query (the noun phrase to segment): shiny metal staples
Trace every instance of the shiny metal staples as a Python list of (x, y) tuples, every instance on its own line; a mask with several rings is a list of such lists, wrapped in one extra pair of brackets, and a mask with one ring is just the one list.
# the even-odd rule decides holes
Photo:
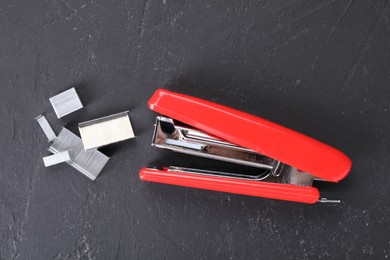
[(52, 97), (49, 99), (58, 118), (60, 118), (71, 113), (80, 109), (84, 107), (83, 106), (75, 89), (76, 88), (71, 88), (57, 95)]
[(134, 133), (131, 124), (127, 111), (119, 113), (81, 123), (78, 125), (83, 144), (86, 150), (100, 147), (106, 145), (129, 139), (134, 137)]
[(71, 160), (70, 156), (69, 151), (66, 151), (62, 152), (55, 154), (49, 156), (43, 157), (43, 161), (46, 168), (47, 167), (58, 164), (64, 162), (70, 161)]
[(34, 119), (37, 121), (44, 132), (46, 136), (47, 137), (49, 142), (51, 142), (55, 140), (56, 139), (56, 135), (45, 117), (46, 116), (40, 115)]
[(57, 154), (64, 151), (69, 151), (71, 155), (71, 160), (67, 162), (67, 163), (86, 176), (92, 180), (95, 180), (109, 159), (107, 156), (95, 149), (86, 151), (84, 149), (83, 144), (81, 139), (66, 128), (63, 128), (56, 139), (50, 147), (49, 149), (52, 153)]

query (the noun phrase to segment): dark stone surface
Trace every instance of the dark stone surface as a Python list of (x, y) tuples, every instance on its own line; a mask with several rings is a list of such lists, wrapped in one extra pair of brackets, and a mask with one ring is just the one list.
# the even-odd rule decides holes
[[(0, 259), (321, 259), (385, 259), (390, 257), (390, 159), (390, 30), (388, 1), (150, 1), (65, 1), (19, 1), (5, 0), (0, 2), (0, 119), (1, 168), (0, 173)], [(209, 161), (155, 149), (149, 146), (155, 114), (147, 109), (146, 102), (157, 87), (163, 87), (214, 101), (252, 113), (302, 132), (338, 148), (350, 156), (354, 164), (351, 174), (339, 184), (320, 184), (323, 197), (343, 199), (340, 205), (307, 205), (141, 182), (137, 177), (141, 166), (157, 164), (208, 165)], [(34, 118), (43, 112), (57, 132), (65, 125), (78, 134), (76, 123), (128, 109), (138, 138), (102, 149), (112, 158), (94, 183), (65, 164), (45, 169), (42, 160), (49, 145)], [(82, 110), (60, 120), (56, 119), (48, 98), (75, 85), (86, 107)]]

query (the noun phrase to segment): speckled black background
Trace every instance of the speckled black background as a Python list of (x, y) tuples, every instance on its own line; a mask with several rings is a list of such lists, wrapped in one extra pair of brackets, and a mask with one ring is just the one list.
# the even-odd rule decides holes
[[(266, 259), (385, 259), (390, 257), (390, 159), (390, 10), (389, 1), (266, 1), (170, 1), (117, 1), (101, 0), (79, 1), (61, 0), (41, 1), (1, 0), (0, 5), (0, 166), (0, 259)], [(210, 161), (152, 148), (150, 144), (155, 114), (147, 109), (146, 102), (158, 86), (215, 101), (268, 119), (307, 134), (342, 150), (352, 158), (353, 168), (349, 176), (338, 184), (320, 184), (323, 197), (342, 199), (339, 205), (320, 204), (308, 205), (140, 182), (137, 171), (144, 165), (166, 164), (207, 166)], [(46, 168), (42, 161), (49, 145), (34, 118), (43, 112), (57, 132), (65, 125), (78, 134), (76, 123), (128, 109), (137, 138), (102, 149), (111, 159), (94, 183), (65, 164)], [(75, 85), (86, 108), (60, 120), (56, 119), (48, 99), (52, 96)]]

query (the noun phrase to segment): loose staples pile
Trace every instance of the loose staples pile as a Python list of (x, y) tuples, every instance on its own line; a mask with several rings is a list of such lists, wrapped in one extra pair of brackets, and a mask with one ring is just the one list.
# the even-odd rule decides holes
[[(100, 147), (121, 141), (133, 138), (134, 134), (128, 114), (128, 110), (120, 113), (80, 123), (78, 126), (82, 139), (64, 127), (57, 136), (44, 115), (39, 115), (36, 119), (48, 139), (52, 143), (48, 150), (53, 154), (42, 159), (46, 167), (65, 162), (90, 179), (94, 181), (110, 158), (105, 155), (96, 149)], [(58, 118), (63, 117), (84, 107), (74, 87), (50, 98), (50, 101)]]

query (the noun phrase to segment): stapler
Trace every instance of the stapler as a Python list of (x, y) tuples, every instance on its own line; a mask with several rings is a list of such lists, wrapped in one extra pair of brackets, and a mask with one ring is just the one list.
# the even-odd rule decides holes
[(194, 155), (259, 168), (258, 174), (235, 173), (220, 171), (173, 166), (160, 168), (151, 168), (145, 167), (140, 170), (139, 176), (141, 180), (145, 181), (253, 196), (297, 202), (313, 204), (317, 202), (339, 202), (320, 198), (319, 190), (312, 186), (314, 180), (336, 182), (343, 179), (350, 171), (352, 164), (351, 160), (343, 153), (332, 147), (314, 139), (292, 130), (256, 116), (212, 102), (162, 89), (158, 89), (148, 102), (148, 108), (164, 116), (157, 116), (152, 142), (153, 146), (187, 154)]

